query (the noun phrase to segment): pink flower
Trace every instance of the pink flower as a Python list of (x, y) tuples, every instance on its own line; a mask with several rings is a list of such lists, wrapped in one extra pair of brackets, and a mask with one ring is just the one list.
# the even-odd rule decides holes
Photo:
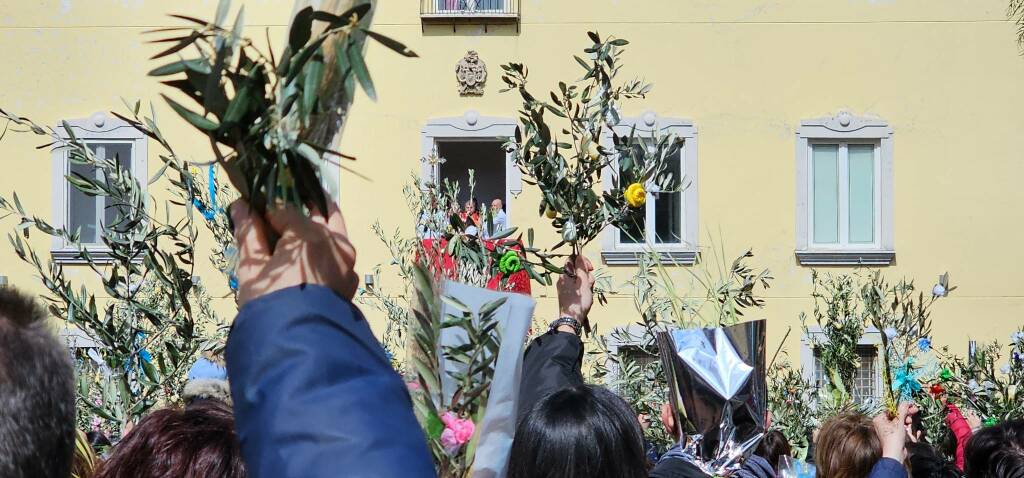
[(407, 382), (407, 387), (410, 392), (416, 392), (420, 391), (421, 387), (419, 383), (415, 381), (409, 381), (411, 382)]
[(445, 426), (445, 428), (440, 438), (442, 444), (449, 453), (453, 453), (470, 441), (474, 434), (475, 430), (475, 425), (471, 419), (464, 419), (460, 417), (449, 410), (440, 417)]

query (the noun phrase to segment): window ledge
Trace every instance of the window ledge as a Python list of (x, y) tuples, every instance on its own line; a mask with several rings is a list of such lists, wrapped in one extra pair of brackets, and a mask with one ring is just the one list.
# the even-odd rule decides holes
[(807, 265), (811, 266), (820, 265), (850, 265), (887, 266), (891, 265), (895, 257), (895, 251), (843, 251), (803, 250), (797, 250), (796, 255), (798, 260), (801, 265)]
[[(84, 265), (89, 264), (89, 261), (83, 258), (79, 250), (75, 249), (56, 249), (50, 251), (52, 261), (59, 264), (74, 265)], [(99, 264), (111, 264), (117, 262), (108, 249), (90, 248), (86, 250), (93, 262)], [(143, 258), (137, 257), (131, 262), (141, 263)]]
[[(614, 251), (606, 250), (601, 252), (602, 260), (608, 265), (635, 265), (639, 264), (640, 258), (649, 253), (646, 251)], [(659, 258), (663, 265), (693, 265), (696, 263), (698, 254), (695, 250), (666, 250), (664, 251), (655, 251), (659, 254)]]

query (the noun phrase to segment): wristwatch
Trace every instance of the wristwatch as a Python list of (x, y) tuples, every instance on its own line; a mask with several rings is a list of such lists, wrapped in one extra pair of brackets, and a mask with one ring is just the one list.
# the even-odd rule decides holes
[(581, 333), (582, 325), (580, 321), (570, 316), (562, 316), (550, 323), (549, 330), (555, 330), (561, 326), (567, 326), (572, 327), (576, 335), (580, 335)]

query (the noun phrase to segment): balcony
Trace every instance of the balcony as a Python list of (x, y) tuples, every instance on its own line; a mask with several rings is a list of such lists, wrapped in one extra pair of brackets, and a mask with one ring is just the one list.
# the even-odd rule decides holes
[(420, 0), (420, 16), (423, 24), (450, 24), (454, 25), (462, 23), (481, 24), (485, 25), (492, 24), (519, 24), (520, 12), (520, 0)]

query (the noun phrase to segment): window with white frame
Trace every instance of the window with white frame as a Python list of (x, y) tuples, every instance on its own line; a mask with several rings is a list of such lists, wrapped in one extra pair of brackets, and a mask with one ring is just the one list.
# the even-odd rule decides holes
[[(652, 187), (647, 187), (648, 197), (643, 213), (632, 223), (620, 228), (610, 228), (604, 232), (602, 256), (607, 265), (636, 264), (640, 255), (651, 248), (657, 251), (665, 264), (691, 264), (695, 263), (698, 241), (697, 147), (696, 128), (689, 121), (671, 118), (661, 118), (650, 112), (638, 118), (625, 118), (613, 129), (619, 136), (627, 136), (635, 129), (635, 135), (643, 140), (636, 148), (648, 148), (649, 152), (654, 150), (654, 142), (659, 136), (673, 135), (682, 141), (682, 145), (664, 158), (678, 186), (677, 190), (661, 192)], [(613, 174), (619, 178), (620, 183), (633, 182), (633, 178), (626, 177), (622, 171), (606, 170), (604, 180), (606, 187), (611, 187)], [(614, 150), (610, 133), (603, 141), (604, 149)]]
[[(103, 224), (112, 222), (119, 213), (118, 205), (113, 203), (111, 199), (86, 195), (71, 185), (67, 180), (68, 175), (102, 179), (101, 172), (94, 166), (79, 164), (69, 160), (68, 148), (57, 147), (52, 152), (53, 177), (52, 184), (53, 210), (53, 224), (58, 227), (66, 227), (71, 231), (79, 231), (81, 243), (88, 249), (93, 257), (101, 261), (105, 259), (102, 237)], [(96, 157), (116, 161), (122, 168), (130, 170), (144, 188), (147, 183), (146, 136), (126, 122), (98, 113), (86, 119), (67, 121), (77, 138), (84, 143)], [(81, 262), (75, 247), (59, 238), (54, 238), (51, 249), (54, 260), (68, 263)], [(54, 129), (65, 139), (70, 138), (62, 125)]]
[[(862, 404), (871, 402), (878, 403), (881, 397), (879, 385), (880, 379), (878, 368), (878, 352), (876, 347), (872, 345), (860, 345), (856, 350), (859, 362), (854, 377), (854, 382), (850, 393), (854, 401)], [(814, 380), (811, 385), (817, 390), (826, 385), (828, 381), (828, 377), (820, 363), (819, 353), (815, 352), (814, 357)]]
[(885, 121), (874, 118), (856, 117), (844, 111), (833, 117), (803, 121), (797, 133), (797, 257), (804, 265), (833, 265), (838, 264), (889, 265), (894, 258), (892, 224), (892, 130)]
[[(870, 326), (858, 342), (856, 352), (859, 360), (858, 367), (855, 373), (852, 389), (848, 391), (857, 403), (879, 403), (883, 391), (879, 353), (881, 340), (879, 332)], [(820, 363), (818, 345), (826, 341), (819, 326), (811, 326), (808, 331), (810, 335), (802, 337), (800, 354), (801, 364), (805, 380), (817, 390), (828, 383), (828, 377)]]

